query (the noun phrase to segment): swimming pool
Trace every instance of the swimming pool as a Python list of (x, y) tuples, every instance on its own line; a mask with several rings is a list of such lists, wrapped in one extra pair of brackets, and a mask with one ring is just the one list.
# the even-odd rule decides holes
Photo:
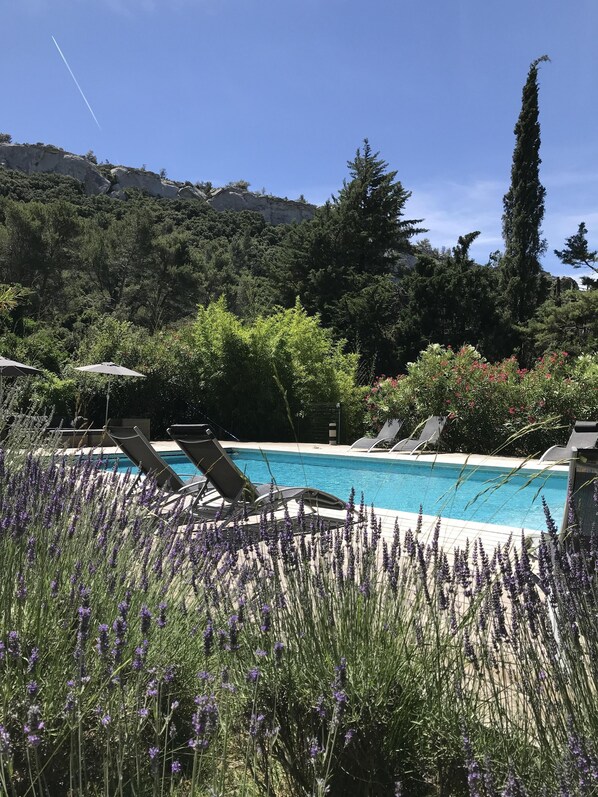
[[(542, 502), (544, 498), (558, 527), (561, 521), (566, 500), (567, 474), (561, 471), (529, 470), (513, 472), (507, 468), (463, 466), (436, 462), (343, 456), (227, 448), (237, 465), (253, 482), (272, 483), (289, 486), (311, 485), (347, 499), (353, 486), (358, 500), (364, 495), (366, 504), (385, 509), (417, 513), (422, 506), (424, 514), (516, 527), (541, 530), (546, 527)], [(187, 458), (179, 453), (166, 453), (163, 458), (184, 478), (196, 473)], [(124, 471), (131, 464), (123, 457), (119, 458), (119, 469)]]

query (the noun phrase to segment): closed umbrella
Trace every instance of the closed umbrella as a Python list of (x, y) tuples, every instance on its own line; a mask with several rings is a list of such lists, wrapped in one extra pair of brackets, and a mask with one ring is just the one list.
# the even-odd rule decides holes
[(39, 369), (4, 357), (0, 357), (0, 405), (3, 400), (3, 377), (6, 376), (14, 377), (34, 375), (42, 373)]
[[(112, 362), (102, 362), (102, 363), (76, 367), (76, 370), (84, 372), (102, 374), (112, 377), (124, 376), (125, 377), (145, 377), (145, 374), (140, 373), (131, 369), (116, 364)], [(105, 425), (108, 421), (108, 415), (111, 380), (108, 379), (106, 402)]]

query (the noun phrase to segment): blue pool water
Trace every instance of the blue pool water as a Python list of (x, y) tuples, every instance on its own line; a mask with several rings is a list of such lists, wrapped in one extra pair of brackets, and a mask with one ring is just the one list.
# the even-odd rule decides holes
[[(545, 518), (541, 498), (545, 500), (557, 525), (561, 523), (566, 499), (567, 473), (542, 470), (527, 470), (514, 473), (505, 468), (463, 466), (408, 460), (366, 459), (357, 457), (279, 452), (228, 448), (238, 467), (254, 482), (271, 483), (288, 486), (310, 485), (325, 490), (345, 499), (355, 487), (357, 502), (364, 495), (366, 504), (382, 508), (417, 513), (422, 505), (424, 514), (539, 530), (545, 529)], [(182, 477), (196, 475), (193, 467), (182, 454), (168, 453), (163, 456)], [(118, 468), (125, 470), (129, 462), (122, 456)]]

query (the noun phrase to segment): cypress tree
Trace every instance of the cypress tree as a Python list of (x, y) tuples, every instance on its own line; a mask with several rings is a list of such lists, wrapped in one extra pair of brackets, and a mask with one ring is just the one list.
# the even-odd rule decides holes
[(538, 258), (546, 251), (546, 243), (541, 236), (541, 225), (544, 214), (545, 189), (540, 182), (539, 176), (540, 156), (540, 134), (538, 92), (538, 68), (541, 63), (550, 59), (545, 55), (532, 62), (522, 94), (522, 106), (514, 131), (516, 138), (511, 171), (511, 185), (503, 200), (503, 236), (505, 244), (505, 251), (500, 263), (499, 276), (504, 311), (507, 321), (513, 324), (522, 324), (531, 317), (545, 296), (546, 280)]

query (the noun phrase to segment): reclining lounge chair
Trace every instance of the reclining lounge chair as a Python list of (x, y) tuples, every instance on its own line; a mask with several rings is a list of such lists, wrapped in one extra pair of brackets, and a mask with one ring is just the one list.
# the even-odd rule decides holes
[(388, 419), (375, 437), (371, 437), (365, 436), (357, 440), (350, 446), (350, 450), (360, 450), (368, 452), (373, 450), (389, 448), (394, 443), (403, 424), (402, 419)]
[(205, 497), (197, 507), (199, 511), (212, 509), (223, 524), (244, 516), (258, 515), (265, 510), (271, 511), (288, 506), (289, 502), (303, 502), (304, 506), (315, 512), (322, 510), (347, 510), (346, 502), (335, 496), (315, 488), (305, 487), (284, 487), (268, 484), (253, 484), (241, 471), (216, 439), (208, 426), (203, 424), (191, 424), (187, 425), (173, 425), (167, 430), (169, 434), (198, 470), (202, 472), (217, 494), (216, 499), (212, 493)]
[(594, 421), (577, 421), (575, 424), (568, 441), (564, 446), (555, 445), (546, 450), (540, 458), (539, 462), (554, 462), (571, 460), (573, 449), (586, 449), (595, 448), (598, 444), (598, 422)]
[(566, 543), (571, 542), (574, 547), (580, 547), (595, 550), (595, 542), (590, 546), (590, 538), (598, 535), (598, 448), (593, 447), (584, 449), (574, 449), (570, 461), (568, 483), (568, 500), (561, 529), (561, 539)]
[(413, 454), (427, 447), (437, 443), (447, 420), (447, 416), (430, 416), (426, 421), (418, 437), (410, 437), (401, 440), (390, 449), (391, 452), (399, 452)]
[(181, 495), (198, 493), (198, 499), (207, 486), (206, 480), (200, 477), (194, 477), (188, 480), (183, 480), (160, 455), (138, 427), (108, 427), (106, 431), (109, 436), (120, 449), (139, 469), (141, 474), (153, 477), (159, 487), (177, 496)]

